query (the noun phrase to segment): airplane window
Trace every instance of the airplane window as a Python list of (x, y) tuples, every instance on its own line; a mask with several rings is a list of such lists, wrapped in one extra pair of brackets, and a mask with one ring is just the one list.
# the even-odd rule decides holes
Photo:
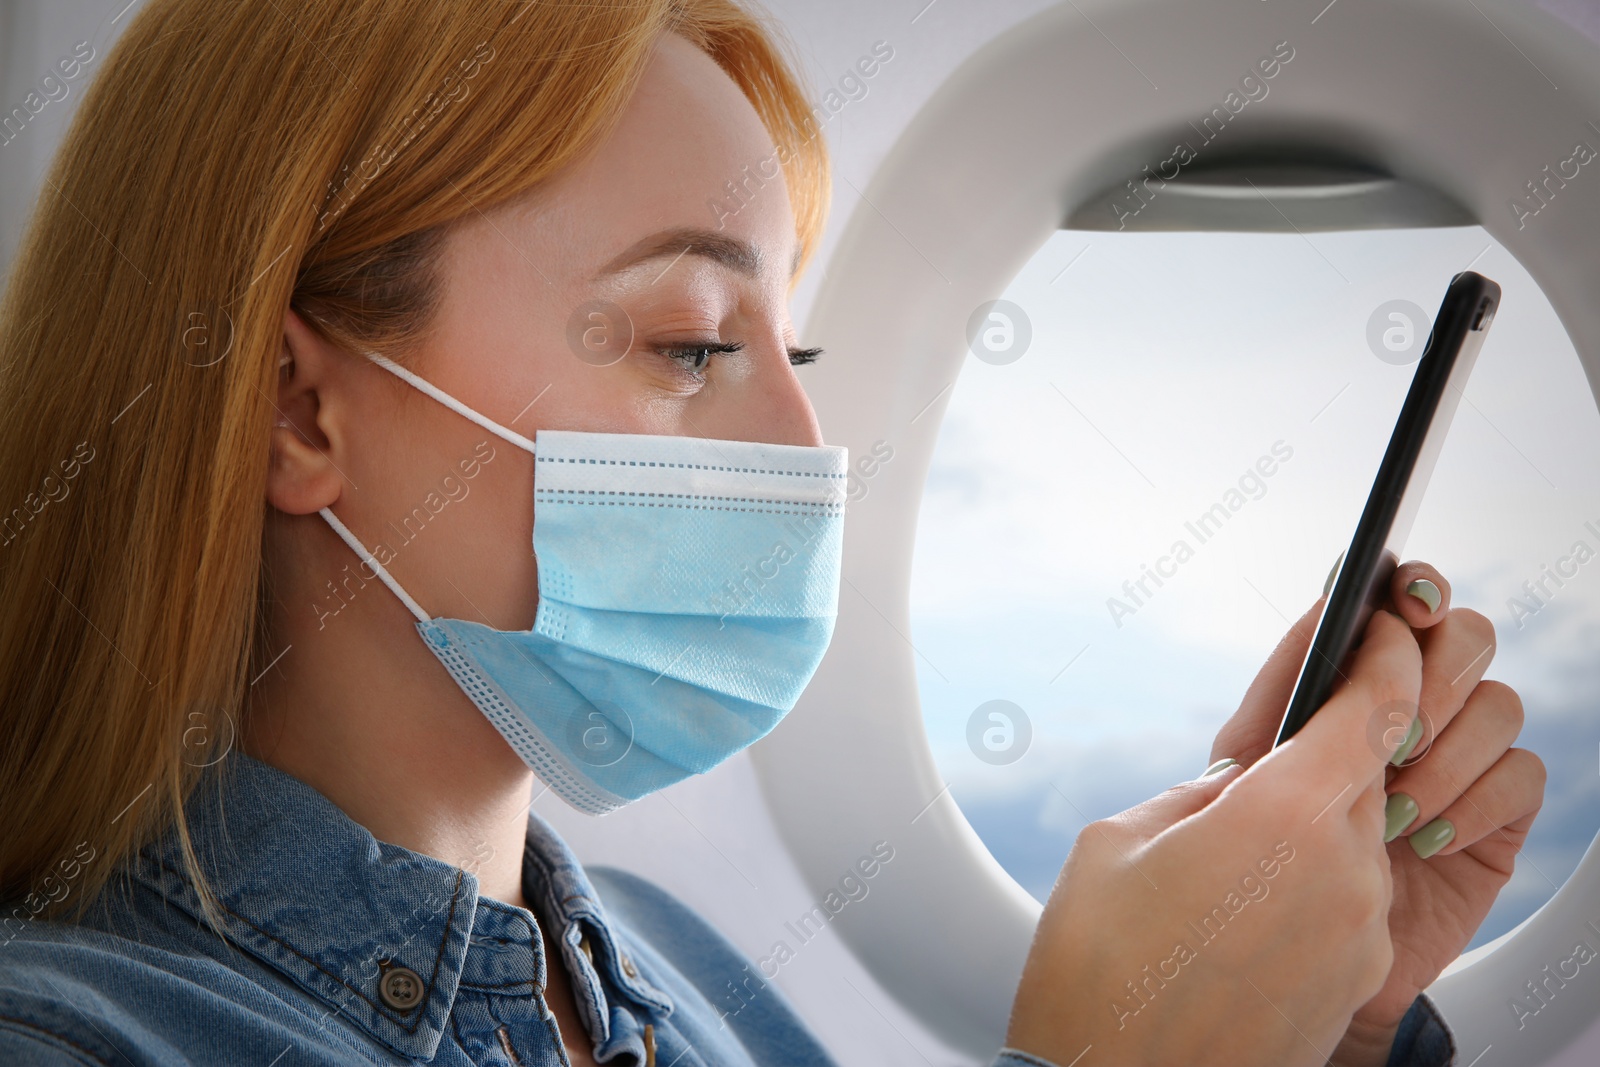
[(1478, 226), (1296, 234), (1058, 232), (1039, 248), (994, 306), (974, 308), (968, 354), (948, 401), (921, 505), (911, 587), (912, 637), (925, 722), (939, 768), (975, 830), (1014, 879), (1043, 902), (1079, 830), (1203, 771), (1212, 739), (1285, 629), (1312, 603), (1350, 537), (1449, 278), (1469, 266), (1502, 284), (1503, 301), (1454, 422), (1404, 556), (1432, 561), (1454, 585), (1455, 605), (1478, 609), (1495, 623), (1499, 647), (1488, 673), (1520, 692), (1527, 720), (1517, 745), (1535, 750), (1550, 770), (1545, 803), (1510, 880), (1471, 948), (1504, 934), (1540, 907), (1571, 873), (1600, 825), (1600, 725), (1591, 696), (1600, 688), (1600, 413), (1573, 346), (1538, 286), (1504, 247)]

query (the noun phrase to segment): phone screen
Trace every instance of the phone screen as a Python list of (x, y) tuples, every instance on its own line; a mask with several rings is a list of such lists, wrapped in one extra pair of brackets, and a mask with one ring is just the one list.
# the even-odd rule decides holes
[(1476, 272), (1462, 271), (1450, 280), (1351, 543), (1340, 563), (1326, 605), (1281, 724), (1275, 746), (1290, 739), (1346, 680), (1350, 658), (1374, 610), (1382, 603), (1464, 388), (1499, 303), (1500, 286)]

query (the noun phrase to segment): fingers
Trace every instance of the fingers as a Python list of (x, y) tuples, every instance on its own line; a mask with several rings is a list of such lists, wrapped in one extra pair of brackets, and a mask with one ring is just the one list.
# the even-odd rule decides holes
[(1424, 657), (1420, 695), (1420, 736), (1410, 746), (1401, 766), (1418, 761), (1431, 745), (1435, 737), (1441, 736), (1476, 690), (1493, 658), (1496, 642), (1492, 623), (1482, 613), (1459, 607), (1450, 611), (1434, 625), (1416, 636)]
[[(1403, 835), (1424, 826), (1443, 813), (1458, 807), (1461, 799), (1500, 761), (1520, 732), (1525, 717), (1521, 702), (1515, 691), (1498, 681), (1484, 681), (1475, 687), (1465, 705), (1422, 756), (1404, 766), (1387, 785), (1388, 796), (1402, 798), (1388, 802), (1396, 820), (1389, 824), (1387, 838)], [(1524, 812), (1517, 811), (1493, 825), (1500, 826)], [(1469, 844), (1491, 828), (1487, 827), (1461, 844)], [(1407, 797), (1415, 804), (1415, 813), (1409, 818), (1403, 817), (1412, 810)], [(1457, 836), (1463, 836), (1462, 826), (1456, 825)]]
[[(1525, 814), (1503, 825), (1471, 844), (1459, 848), (1460, 853), (1482, 865), (1497, 871), (1508, 881), (1514, 873), (1516, 855), (1522, 848), (1538, 812), (1537, 806)], [(1539, 787), (1542, 793), (1545, 773), (1543, 763), (1539, 761), (1538, 779)], [(1520, 753), (1526, 750), (1514, 749), (1507, 753)]]
[(1511, 858), (1522, 843), (1533, 816), (1541, 807), (1547, 774), (1543, 761), (1527, 749), (1509, 748), (1456, 799), (1435, 816), (1420, 815), (1407, 837), (1418, 856), (1425, 859), (1448, 855), (1467, 849), (1509, 877), (1512, 871)]
[(1325, 600), (1319, 599), (1291, 627), (1275, 648), (1247, 690), (1238, 709), (1217, 733), (1211, 755), (1211, 762), (1230, 756), (1247, 768), (1271, 749), (1301, 666), (1309, 649), (1312, 636), (1320, 619)]
[[(1327, 601), (1327, 590), (1289, 629), (1251, 684), (1235, 714), (1218, 730), (1210, 756), (1210, 762), (1230, 756), (1248, 768), (1272, 749), (1286, 707)], [(1442, 724), (1455, 714), (1466, 695), (1482, 676), (1492, 652), (1459, 681), (1456, 676), (1492, 641), (1492, 628), (1479, 616), (1486, 630), (1482, 635), (1471, 634), (1471, 625), (1457, 619), (1450, 629), (1451, 637), (1430, 647), (1453, 654), (1439, 657), (1431, 667), (1431, 695), (1421, 702), (1429, 720)], [(1427, 633), (1456, 614), (1450, 610), (1450, 585), (1433, 566), (1414, 560), (1397, 567), (1388, 599), (1404, 619), (1417, 630)], [(1432, 599), (1437, 594), (1437, 607), (1430, 610), (1428, 603), (1405, 590), (1418, 580), (1433, 583), (1430, 587), (1417, 586)], [(1468, 635), (1484, 638), (1464, 660), (1454, 654)], [(1426, 730), (1411, 751), (1420, 750), (1430, 737)], [(1409, 722), (1397, 734), (1391, 748), (1398, 747)], [(1342, 553), (1329, 575), (1330, 584), (1343, 558)]]
[(1384, 790), (1382, 775), (1376, 777), (1360, 791), (1350, 806), (1348, 817), (1362, 838), (1377, 842), (1377, 849), (1387, 865), (1383, 839), (1387, 796)]
[(1390, 604), (1412, 627), (1420, 629), (1434, 625), (1445, 617), (1450, 609), (1450, 585), (1433, 566), (1419, 561), (1410, 561), (1397, 566), (1390, 584)]
[(1377, 610), (1370, 619), (1352, 665), (1349, 678), (1294, 737), (1266, 758), (1286, 758), (1312, 797), (1324, 797), (1349, 811), (1376, 778), (1381, 783), (1390, 749), (1374, 742), (1374, 715), (1382, 716), (1385, 708), (1417, 708), (1422, 676), (1422, 653), (1408, 625), (1392, 613)]
[(1127, 843), (1129, 847), (1141, 845), (1206, 807), (1243, 772), (1242, 766), (1234, 764), (1219, 772), (1174, 785), (1151, 799), (1092, 824), (1111, 839)]

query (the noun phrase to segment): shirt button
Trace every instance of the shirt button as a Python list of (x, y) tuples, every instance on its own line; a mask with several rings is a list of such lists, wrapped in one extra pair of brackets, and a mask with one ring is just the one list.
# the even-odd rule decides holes
[(632, 961), (625, 952), (620, 954), (622, 968), (627, 977), (634, 978), (638, 976), (638, 972)]
[(380, 995), (385, 1004), (398, 1011), (406, 1011), (417, 1005), (423, 997), (423, 984), (416, 972), (402, 966), (395, 966), (386, 971), (380, 981)]

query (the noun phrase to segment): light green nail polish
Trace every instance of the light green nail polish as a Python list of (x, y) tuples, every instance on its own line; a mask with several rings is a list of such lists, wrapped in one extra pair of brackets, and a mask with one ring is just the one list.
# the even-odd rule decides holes
[(1434, 855), (1455, 837), (1455, 828), (1447, 819), (1437, 818), (1413, 834), (1408, 839), (1419, 858), (1426, 859)]
[(1436, 611), (1441, 603), (1442, 595), (1435, 583), (1427, 579), (1417, 579), (1408, 584), (1406, 592), (1424, 603), (1427, 607), (1430, 614)]
[(1201, 777), (1210, 776), (1217, 773), (1220, 773), (1227, 768), (1237, 763), (1237, 760), (1230, 758), (1224, 758), (1211, 765), (1202, 773)]
[(1336, 575), (1343, 560), (1345, 552), (1341, 551), (1326, 579), (1322, 595), (1326, 597), (1331, 590)]
[(1415, 820), (1419, 812), (1418, 803), (1410, 796), (1403, 793), (1397, 793), (1389, 796), (1385, 807), (1386, 825), (1384, 843), (1390, 842)]
[(1407, 758), (1422, 736), (1423, 728), (1420, 714), (1414, 719), (1403, 742), (1390, 758), (1389, 762), (1393, 765), (1398, 766)]

